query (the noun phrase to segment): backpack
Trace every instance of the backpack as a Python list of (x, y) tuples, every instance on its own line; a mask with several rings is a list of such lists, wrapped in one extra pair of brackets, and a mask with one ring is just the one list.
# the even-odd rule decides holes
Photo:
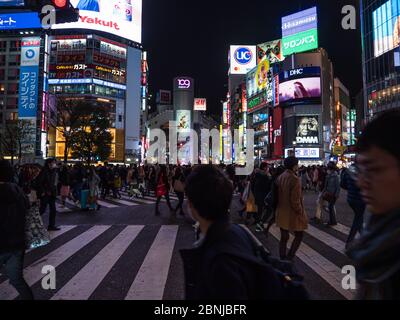
[[(251, 234), (243, 228), (239, 226), (243, 232), (245, 232), (253, 247), (256, 255), (262, 263), (260, 265), (259, 271), (257, 275), (258, 286), (257, 291), (260, 299), (275, 300), (309, 300), (310, 298), (308, 293), (303, 283), (303, 276), (299, 275), (294, 269), (293, 263), (288, 261), (283, 261), (277, 258), (272, 257), (271, 253), (262, 245), (257, 244)], [(271, 281), (271, 274), (277, 281)], [(270, 288), (272, 284), (275, 288)]]

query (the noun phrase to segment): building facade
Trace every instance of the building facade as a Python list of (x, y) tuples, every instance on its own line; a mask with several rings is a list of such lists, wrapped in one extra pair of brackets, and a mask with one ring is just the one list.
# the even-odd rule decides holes
[(400, 55), (399, 51), (400, 37), (400, 0), (361, 0), (360, 6), (363, 49), (362, 52), (363, 70), (364, 92), (363, 92), (365, 121), (367, 121), (383, 111), (400, 107)]

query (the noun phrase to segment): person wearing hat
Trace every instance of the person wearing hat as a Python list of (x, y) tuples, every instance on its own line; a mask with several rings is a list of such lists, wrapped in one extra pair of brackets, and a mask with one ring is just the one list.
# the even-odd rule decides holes
[[(280, 246), (279, 244), (280, 258), (283, 260), (293, 260), (298, 249), (303, 239), (303, 232), (308, 228), (308, 220), (305, 212), (302, 193), (301, 182), (297, 174), (299, 166), (298, 165), (298, 159), (294, 157), (287, 157), (284, 161), (285, 172), (278, 177), (276, 182), (278, 189), (278, 202), (276, 212), (276, 223), (281, 232)], [(289, 232), (293, 232), (295, 236), (294, 240), (288, 253), (287, 252), (287, 246), (289, 238)]]
[(327, 166), (327, 174), (322, 192), (322, 199), (328, 202), (329, 218), (329, 223), (325, 224), (328, 226), (333, 226), (337, 225), (336, 212), (335, 204), (339, 197), (340, 193), (340, 180), (339, 175), (337, 171), (337, 167), (335, 162), (329, 162)]
[(23, 271), (25, 248), (25, 233), (26, 215), (29, 208), (29, 201), (23, 190), (17, 184), (13, 183), (14, 170), (8, 161), (4, 160), (0, 160), (0, 267), (4, 266), (5, 275), (9, 278), (10, 283), (18, 292), (22, 300), (32, 300), (33, 296), (32, 291), (24, 279), (23, 275)]

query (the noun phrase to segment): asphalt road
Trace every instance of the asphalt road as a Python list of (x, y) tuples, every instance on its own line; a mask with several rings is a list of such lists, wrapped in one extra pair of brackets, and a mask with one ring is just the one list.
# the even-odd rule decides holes
[[(24, 273), (28, 283), (33, 289), (36, 299), (54, 299), (58, 300), (69, 299), (121, 300), (126, 299), (154, 299), (179, 300), (184, 298), (183, 266), (179, 253), (180, 249), (191, 247), (194, 240), (194, 231), (190, 218), (178, 216), (176, 220), (171, 220), (167, 205), (163, 202), (160, 207), (161, 216), (155, 216), (154, 198), (148, 197), (143, 205), (140, 200), (131, 201), (126, 197), (122, 202), (112, 199), (107, 200), (100, 211), (82, 212), (70, 202), (57, 216), (57, 224), (63, 227), (61, 231), (52, 233), (52, 240), (50, 244), (27, 253), (25, 261), (26, 267)], [(346, 202), (346, 195), (343, 191), (337, 205), (338, 226), (334, 229), (311, 223), (295, 261), (296, 270), (304, 276), (304, 282), (312, 299), (333, 300), (351, 299), (354, 292), (341, 289), (341, 267), (352, 263), (343, 252), (347, 231), (352, 222), (353, 214)], [(248, 227), (259, 241), (275, 255), (278, 254), (279, 230), (273, 228), (268, 237), (263, 233), (256, 233), (253, 225)], [(44, 290), (41, 283), (42, 269), (46, 264), (55, 266), (57, 283), (55, 290)], [(14, 299), (18, 296), (4, 275), (0, 275), (0, 299)], [(314, 192), (308, 192), (304, 195), (306, 210), (310, 218), (314, 216), (317, 196)], [(232, 219), (238, 223), (244, 223), (237, 213), (240, 206), (237, 195), (232, 204)], [(43, 219), (47, 222), (47, 213)], [(174, 199), (173, 206), (177, 203)]]

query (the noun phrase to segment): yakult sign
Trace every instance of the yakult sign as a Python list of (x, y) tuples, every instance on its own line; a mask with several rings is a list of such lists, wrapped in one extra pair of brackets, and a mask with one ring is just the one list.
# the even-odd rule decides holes
[(245, 74), (252, 69), (256, 67), (257, 63), (256, 52), (256, 46), (247, 46), (243, 45), (243, 46), (234, 45), (230, 47), (230, 74)]
[(70, 0), (73, 7), (80, 10), (80, 20), (75, 23), (55, 24), (52, 29), (88, 29), (105, 32), (139, 43), (141, 43), (142, 23), (142, 0), (106, 0), (100, 1), (96, 0), (90, 1)]

